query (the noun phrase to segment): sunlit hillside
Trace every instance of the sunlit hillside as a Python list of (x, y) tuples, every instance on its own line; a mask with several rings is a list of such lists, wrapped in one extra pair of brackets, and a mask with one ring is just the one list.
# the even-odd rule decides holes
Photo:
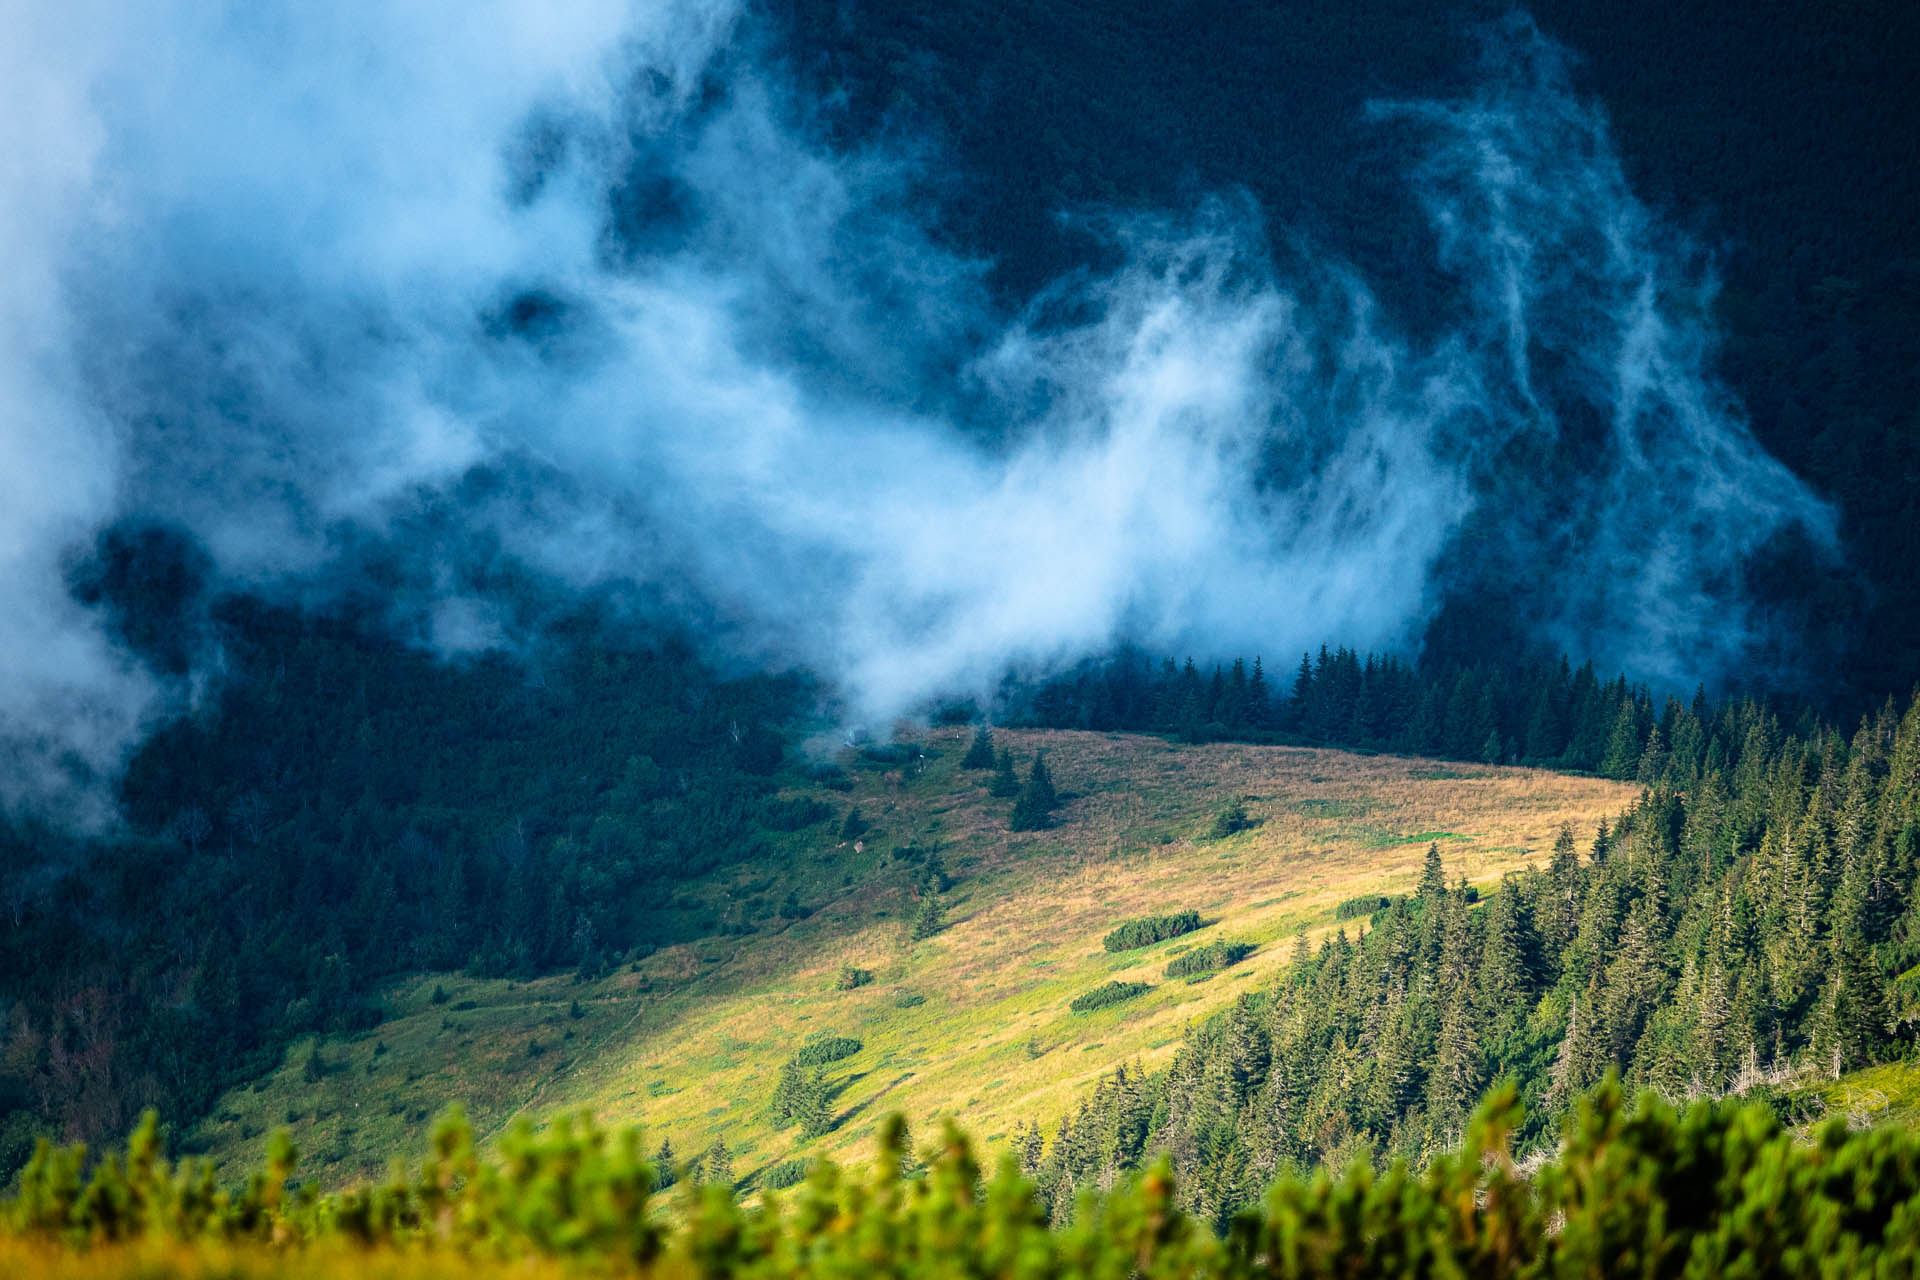
[[(560, 975), (525, 984), (426, 974), (391, 991), (391, 1020), (359, 1036), (297, 1044), (275, 1075), (229, 1093), (192, 1137), (228, 1165), (255, 1159), (268, 1129), (291, 1128), (307, 1175), (334, 1185), (381, 1173), (389, 1157), (412, 1150), (425, 1116), (461, 1100), (483, 1134), (496, 1136), (514, 1115), (585, 1108), (612, 1122), (638, 1122), (684, 1157), (724, 1140), (741, 1179), (798, 1156), (864, 1159), (878, 1116), (897, 1109), (921, 1121), (956, 1114), (991, 1144), (1028, 1119), (1053, 1123), (1099, 1074), (1125, 1062), (1161, 1063), (1187, 1022), (1261, 985), (1289, 958), (1295, 933), (1330, 930), (1343, 900), (1408, 890), (1429, 844), (1439, 843), (1449, 873), (1490, 889), (1504, 871), (1542, 860), (1562, 822), (1585, 832), (1624, 809), (1637, 792), (1621, 783), (1544, 772), (1279, 747), (1175, 744), (1140, 735), (1001, 731), (1021, 766), (1043, 747), (1064, 801), (1049, 831), (1010, 834), (1007, 801), (987, 795), (988, 773), (960, 768), (969, 730), (952, 727), (925, 735), (922, 771), (840, 747), (835, 753), (853, 788), (793, 790), (825, 801), (831, 815), (783, 840), (775, 860), (736, 868), (691, 890), (722, 931), (645, 957), (591, 982)], [(811, 1143), (768, 1123), (766, 1109), (782, 1063), (809, 1041), (832, 1036), (860, 1040), (860, 1052), (830, 1064), (836, 1127)], [(1203, 929), (1139, 950), (1108, 954), (1101, 938), (1125, 918), (1197, 909)], [(1163, 975), (1170, 958), (1221, 938), (1257, 945), (1244, 962), (1196, 982)], [(952, 879), (941, 932), (914, 942), (915, 886), (935, 849)], [(1089, 1014), (1069, 1010), (1073, 998), (1111, 979), (1152, 985), (1147, 993)], [(1218, 811), (1242, 801), (1252, 828), (1219, 839), (1207, 835)], [(840, 838), (847, 811), (857, 806), (873, 827), (854, 840)], [(844, 966), (872, 975), (862, 986), (840, 990)]]

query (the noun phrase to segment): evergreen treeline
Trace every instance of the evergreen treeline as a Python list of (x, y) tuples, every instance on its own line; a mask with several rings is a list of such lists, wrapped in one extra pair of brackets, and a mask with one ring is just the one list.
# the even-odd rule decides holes
[(1163, 1165), (1108, 1189), (1083, 1191), (1070, 1221), (1050, 1227), (1044, 1195), (1008, 1160), (986, 1177), (951, 1122), (937, 1147), (914, 1159), (898, 1116), (883, 1123), (874, 1170), (857, 1179), (824, 1162), (775, 1164), (747, 1184), (799, 1184), (750, 1210), (739, 1202), (723, 1147), (678, 1178), (677, 1213), (649, 1212), (663, 1180), (634, 1134), (559, 1121), (537, 1135), (528, 1123), (504, 1137), (498, 1160), (482, 1160), (464, 1123), (443, 1121), (418, 1172), (396, 1171), (385, 1184), (322, 1197), (291, 1183), (298, 1156), (281, 1135), (262, 1170), (236, 1191), (216, 1187), (204, 1165), (168, 1163), (150, 1117), (121, 1156), (84, 1168), (84, 1153), (42, 1148), (0, 1214), (0, 1268), (19, 1277), (262, 1277), (596, 1274), (722, 1278), (1019, 1276), (1042, 1280), (1301, 1280), (1323, 1277), (1853, 1276), (1910, 1274), (1920, 1251), (1920, 1137), (1895, 1127), (1849, 1134), (1837, 1121), (1803, 1142), (1763, 1108), (1697, 1104), (1679, 1113), (1650, 1095), (1630, 1109), (1612, 1083), (1581, 1102), (1557, 1156), (1528, 1176), (1512, 1162), (1511, 1135), (1526, 1124), (1510, 1089), (1496, 1091), (1477, 1112), (1462, 1143), (1414, 1174), (1406, 1165), (1279, 1177), (1257, 1208), (1235, 1216), (1221, 1236), (1180, 1207), (1190, 1189)]
[[(1275, 689), (1260, 659), (1235, 661), (1204, 674), (1190, 658), (1181, 666), (1168, 657), (1156, 666), (1133, 650), (1041, 685), (1012, 718), (1045, 727), (1160, 732), (1194, 742), (1225, 740), (1283, 741), (1501, 763), (1519, 763), (1652, 782), (1638, 775), (1651, 743), (1662, 760), (1672, 744), (1686, 759), (1700, 758), (1706, 735), (1738, 733), (1725, 718), (1740, 713), (1737, 701), (1715, 708), (1699, 690), (1689, 702), (1656, 699), (1647, 687), (1631, 685), (1623, 675), (1602, 681), (1589, 663), (1575, 669), (1567, 663), (1432, 665), (1323, 646), (1317, 656), (1304, 654), (1285, 689)], [(1820, 731), (1811, 711), (1795, 711), (1787, 730), (1803, 737)]]
[(1901, 714), (1890, 704), (1849, 737), (1831, 729), (1794, 737), (1757, 703), (1731, 703), (1706, 719), (1670, 703), (1631, 771), (1648, 785), (1614, 829), (1603, 824), (1580, 857), (1573, 831), (1563, 830), (1546, 865), (1508, 876), (1484, 898), (1448, 878), (1436, 845), (1415, 893), (1381, 906), (1358, 937), (1343, 927), (1313, 948), (1302, 935), (1278, 983), (1191, 1030), (1168, 1071), (1148, 1078), (1137, 1067), (1112, 1074), (1059, 1127), (1049, 1147), (1030, 1126), (1019, 1141), (1053, 1211), (1069, 1208), (1076, 1192), (1162, 1153), (1173, 1163), (1184, 1209), (1222, 1224), (1281, 1171), (1387, 1156), (1426, 1161), (1454, 1144), (1479, 1093), (1500, 1077), (1515, 1079), (1529, 1114), (1516, 1136), (1525, 1149), (1551, 1142), (1571, 1100), (1610, 1072), (1671, 1097), (1757, 1091), (1792, 1101), (1793, 1084), (1913, 1050), (1920, 1011), (1920, 918), (1913, 889), (1920, 870), (1920, 698)]
[(130, 761), (120, 791), (130, 833), (102, 841), (0, 822), (0, 1180), (21, 1164), (37, 1131), (87, 1139), (123, 1130), (146, 1104), (196, 1116), (226, 1086), (271, 1070), (291, 1038), (377, 1021), (368, 993), (388, 974), (455, 967), (498, 977), (577, 967), (592, 973), (639, 949), (752, 923), (720, 920), (705, 903), (676, 896), (674, 885), (719, 863), (757, 857), (768, 835), (829, 814), (770, 801), (783, 746), (773, 727), (791, 716), (796, 687), (781, 679), (717, 680), (685, 647), (625, 648), (589, 615), (558, 626), (534, 664), (495, 656), (451, 664), (385, 636), (377, 622), (293, 613), (241, 597), (214, 610), (227, 672), (212, 706), (158, 730)]

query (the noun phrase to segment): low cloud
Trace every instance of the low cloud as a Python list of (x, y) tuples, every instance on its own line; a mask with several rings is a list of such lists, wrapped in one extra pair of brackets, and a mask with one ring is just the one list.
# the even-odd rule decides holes
[(1457, 295), (1413, 337), (1369, 289), (1367, 269), (1270, 239), (1258, 210), (1231, 193), (1163, 217), (1079, 212), (1119, 266), (1066, 277), (1010, 315), (984, 289), (984, 264), (939, 243), (913, 194), (938, 153), (829, 149), (740, 14), (723, 4), (549, 6), (496, 0), (455, 20), (425, 3), (63, 10), (28, 22), (5, 57), (0, 254), (15, 285), (0, 305), (0, 443), (14, 487), (0, 519), (0, 643), (11, 656), (0, 707), (9, 799), (88, 794), (155, 715), (189, 701), (207, 672), (158, 670), (76, 595), (73, 566), (105, 528), (144, 523), (186, 532), (216, 583), (316, 600), (352, 586), (370, 547), (402, 567), (393, 623), (450, 655), (523, 642), (517, 603), (494, 586), (507, 563), (563, 591), (611, 591), (691, 619), (741, 660), (805, 663), (831, 680), (852, 718), (878, 721), (939, 695), (986, 690), (1009, 668), (1039, 672), (1126, 640), (1165, 650), (1286, 656), (1322, 641), (1409, 646), (1454, 582), (1496, 574), (1522, 581), (1526, 618), (1546, 642), (1664, 679), (1713, 678), (1742, 662), (1757, 638), (1739, 581), (1744, 560), (1788, 528), (1831, 543), (1831, 514), (1756, 445), (1712, 372), (1711, 277), (1627, 188), (1597, 108), (1571, 93), (1560, 53), (1521, 21), (1491, 34), (1482, 87), (1466, 100), (1378, 105), (1379, 127), (1406, 137), (1409, 181)]

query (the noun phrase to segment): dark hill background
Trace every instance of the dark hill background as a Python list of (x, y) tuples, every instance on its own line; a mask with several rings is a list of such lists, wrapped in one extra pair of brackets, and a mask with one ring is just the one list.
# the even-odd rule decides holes
[[(1920, 90), (1920, 7), (1896, 4), (1667, 5), (1644, 0), (1595, 6), (1549, 1), (1528, 9), (1546, 32), (1576, 52), (1576, 86), (1605, 104), (1630, 178), (1642, 198), (1713, 251), (1721, 276), (1722, 369), (1765, 446), (1841, 508), (1849, 566), (1837, 574), (1785, 557), (1756, 569), (1756, 587), (1841, 660), (1807, 690), (1847, 706), (1908, 685), (1920, 664), (1920, 571), (1915, 562), (1920, 410)], [(1297, 227), (1368, 272), (1414, 330), (1441, 286), (1389, 132), (1362, 119), (1367, 100), (1457, 92), (1476, 68), (1476, 27), (1508, 12), (1499, 4), (1434, 5), (1393, 0), (1293, 3), (923, 0), (774, 0), (796, 67), (824, 104), (827, 123), (848, 143), (890, 131), (939, 138), (961, 163), (935, 190), (954, 239), (994, 260), (993, 285), (1011, 303), (1098, 250), (1060, 212), (1096, 203), (1161, 208), (1201, 193), (1243, 187), (1277, 230)], [(1484, 586), (1439, 615), (1429, 646), (1453, 658), (1519, 633)]]

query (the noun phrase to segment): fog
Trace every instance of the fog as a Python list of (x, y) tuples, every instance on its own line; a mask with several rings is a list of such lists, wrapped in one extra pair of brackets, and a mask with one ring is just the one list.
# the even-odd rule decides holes
[(73, 588), (100, 530), (144, 523), (180, 530), (205, 553), (208, 590), (249, 589), (316, 605), (354, 589), (371, 547), (401, 571), (386, 593), (392, 627), (449, 656), (532, 643), (530, 607), (508, 579), (627, 601), (636, 619), (686, 619), (731, 663), (803, 664), (829, 681), (850, 721), (871, 723), (1131, 642), (1155, 651), (1290, 658), (1323, 642), (1406, 649), (1462, 577), (1512, 581), (1541, 643), (1666, 681), (1717, 680), (1750, 659), (1763, 625), (1741, 590), (1741, 566), (1783, 530), (1832, 546), (1832, 514), (1751, 439), (1737, 404), (1714, 377), (1710, 263), (1634, 198), (1599, 110), (1572, 92), (1564, 55), (1519, 18), (1488, 34), (1477, 90), (1462, 100), (1377, 102), (1374, 123), (1404, 143), (1407, 196), (1425, 212), (1435, 261), (1457, 285), (1441, 323), (1399, 323), (1360, 262), (1338, 261), (1231, 190), (1159, 213), (1064, 210), (1106, 246), (1110, 269), (1074, 272), (1013, 307), (989, 295), (986, 262), (943, 242), (919, 181), (946, 161), (930, 139), (836, 151), (755, 23), (723, 3), (440, 5), (349, 0), (332, 5), (11, 5), (0, 65), (0, 255), (11, 285), (0, 301), (0, 653), (5, 798), (88, 807), (144, 728), (218, 682), (218, 646), (191, 642), (180, 664), (159, 663)]

